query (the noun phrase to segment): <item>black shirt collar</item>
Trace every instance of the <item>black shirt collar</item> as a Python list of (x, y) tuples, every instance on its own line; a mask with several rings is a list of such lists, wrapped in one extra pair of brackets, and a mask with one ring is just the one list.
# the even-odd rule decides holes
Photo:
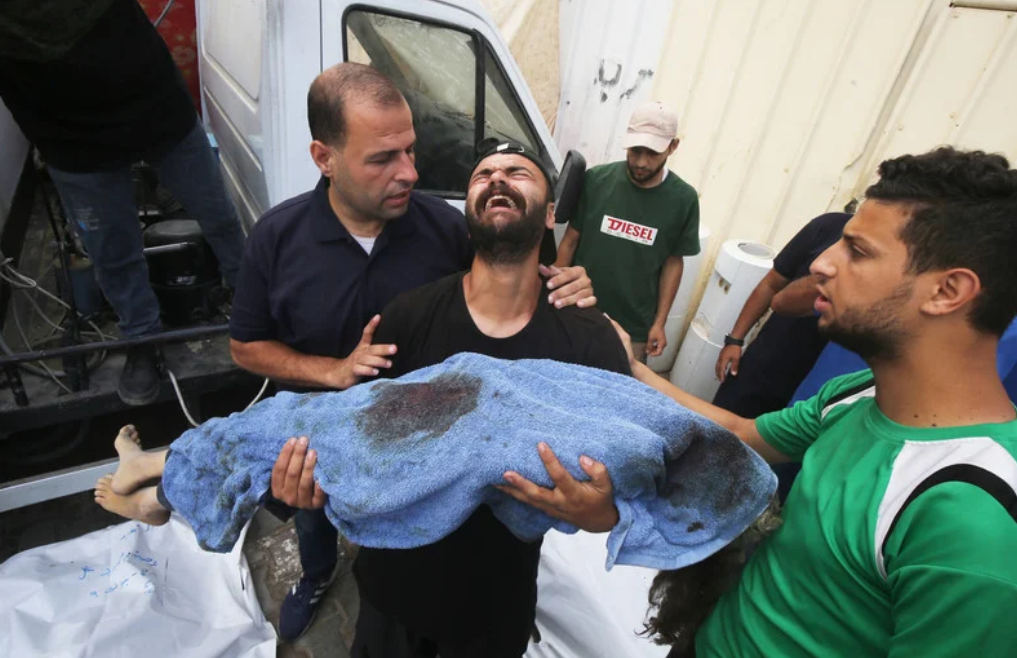
[[(318, 242), (345, 241), (351, 243), (356, 242), (339, 219), (331, 206), (328, 195), (330, 180), (322, 175), (313, 192), (313, 219), (312, 232), (314, 237)], [(403, 216), (387, 222), (378, 238), (381, 247), (393, 238), (410, 235), (414, 232), (415, 210), (415, 197), (418, 192), (412, 192), (410, 202), (410, 206)]]

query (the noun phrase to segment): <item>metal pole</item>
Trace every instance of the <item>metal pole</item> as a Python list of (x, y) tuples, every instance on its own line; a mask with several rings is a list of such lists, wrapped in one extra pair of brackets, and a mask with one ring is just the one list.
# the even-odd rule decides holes
[(29, 402), (26, 390), (21, 379), (19, 371), (16, 364), (10, 364), (2, 366), (7, 377), (8, 383), (13, 393), (17, 406), (22, 407), (28, 406)]
[(69, 356), (81, 356), (100, 351), (119, 351), (144, 345), (152, 345), (176, 342), (183, 342), (229, 333), (229, 324), (222, 324), (169, 331), (146, 336), (127, 338), (117, 340), (96, 342), (14, 355), (0, 358), (0, 367), (5, 368), (10, 365)]
[[(73, 293), (73, 286), (70, 275), (70, 267), (63, 235), (60, 231), (53, 214), (49, 195), (45, 187), (45, 182), (42, 178), (41, 173), (36, 172), (39, 177), (39, 188), (42, 196), (48, 219), (56, 241), (60, 262), (60, 268), (67, 299), (65, 300), (70, 310), (70, 315), (68, 323), (71, 346), (77, 346), (82, 344), (78, 322), (79, 315)], [(88, 389), (89, 385), (89, 376), (85, 356), (80, 356), (74, 364), (74, 369), (77, 370), (77, 374), (68, 378), (73, 390)]]

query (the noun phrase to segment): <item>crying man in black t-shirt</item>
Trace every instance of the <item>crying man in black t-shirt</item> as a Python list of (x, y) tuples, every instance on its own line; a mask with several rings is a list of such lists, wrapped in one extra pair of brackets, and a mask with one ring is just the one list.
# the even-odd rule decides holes
[[(393, 377), (443, 361), (454, 354), (469, 351), (506, 359), (547, 358), (629, 374), (627, 355), (609, 321), (596, 309), (572, 307), (556, 309), (543, 302), (545, 285), (538, 274), (539, 243), (554, 221), (551, 179), (539, 158), (515, 143), (492, 144), (480, 157), (470, 177), (465, 212), (476, 254), (471, 269), (401, 295), (384, 309), (374, 342), (397, 344), (398, 350), (386, 375)], [(409, 550), (361, 548), (354, 566), (362, 602), (352, 653), (353, 657), (440, 656), (444, 658), (518, 656), (525, 652), (534, 624), (540, 542), (526, 543), (516, 539), (483, 505), (457, 531), (435, 544)]]

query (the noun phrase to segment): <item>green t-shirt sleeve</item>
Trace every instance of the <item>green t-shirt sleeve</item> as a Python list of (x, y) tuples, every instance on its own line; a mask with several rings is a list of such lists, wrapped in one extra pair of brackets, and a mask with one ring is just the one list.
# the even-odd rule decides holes
[(690, 188), (689, 201), (686, 205), (685, 215), (682, 219), (682, 229), (670, 252), (672, 256), (696, 256), (700, 251), (699, 228), (700, 219), (698, 195)]
[(1017, 626), (1011, 618), (1017, 607), (1017, 524), (1000, 503), (983, 490), (969, 483), (951, 482), (935, 486), (919, 496), (905, 511), (889, 539), (884, 554), (890, 591), (894, 627), (887, 658), (1017, 655)]
[(774, 412), (768, 413), (756, 418), (757, 429), (764, 440), (775, 449), (794, 460), (800, 460), (808, 448), (818, 437), (818, 431), (821, 420), (820, 412), (822, 407), (817, 404), (818, 396), (803, 400), (790, 407)]
[(815, 396), (798, 402), (790, 407), (763, 415), (756, 419), (757, 429), (764, 440), (775, 449), (794, 460), (800, 461), (806, 451), (818, 438), (823, 419), (823, 409), (836, 397), (843, 392), (854, 388), (872, 377), (871, 372), (867, 370), (834, 378), (825, 384)]

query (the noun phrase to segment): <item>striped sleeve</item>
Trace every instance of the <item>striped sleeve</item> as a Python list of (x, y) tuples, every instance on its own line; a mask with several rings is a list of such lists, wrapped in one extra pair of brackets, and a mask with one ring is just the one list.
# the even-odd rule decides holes
[(1017, 561), (1013, 556), (1017, 543), (1017, 524), (1003, 504), (981, 488), (964, 482), (951, 482), (933, 488), (916, 499), (903, 515), (886, 548), (892, 619), (894, 626), (888, 653), (889, 658), (920, 656), (932, 658), (970, 655), (993, 656), (1014, 656), (1017, 645), (1017, 625), (1012, 622), (1013, 611), (1017, 606)]
[(798, 402), (791, 406), (782, 410), (765, 414), (756, 419), (756, 426), (763, 439), (775, 449), (793, 460), (801, 460), (805, 452), (819, 436), (822, 422), (830, 410), (841, 404), (849, 404), (873, 388), (871, 371), (866, 370), (835, 378), (825, 384), (815, 396)]

